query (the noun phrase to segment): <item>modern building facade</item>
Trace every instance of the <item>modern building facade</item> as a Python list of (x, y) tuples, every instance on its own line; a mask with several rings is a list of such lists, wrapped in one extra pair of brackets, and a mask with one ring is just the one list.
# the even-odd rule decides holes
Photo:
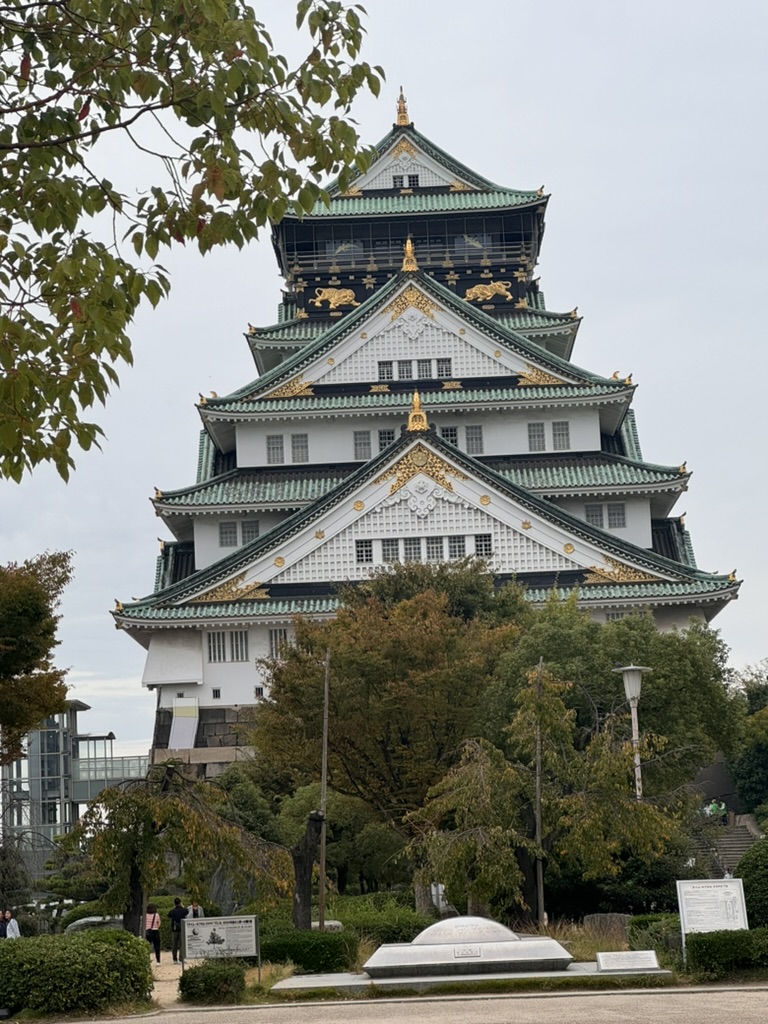
[(25, 757), (0, 767), (0, 829), (4, 839), (18, 843), (31, 865), (35, 860), (35, 852), (39, 853), (40, 867), (48, 859), (56, 837), (69, 831), (93, 798), (103, 789), (133, 778), (143, 778), (147, 773), (148, 757), (122, 757), (114, 755), (114, 734), (96, 735), (80, 732), (78, 715), (90, 709), (89, 705), (77, 700), (69, 700), (65, 712), (50, 716), (25, 738)]
[(158, 691), (154, 756), (177, 752), (213, 773), (237, 754), (237, 721), (265, 692), (261, 660), (279, 651), (297, 615), (333, 616), (339, 583), (364, 579), (375, 569), (400, 561), (483, 558), (500, 581), (517, 577), (534, 603), (576, 591), (580, 605), (600, 621), (648, 608), (662, 630), (686, 625), (692, 617), (708, 621), (738, 593), (738, 579), (697, 569), (688, 530), (674, 509), (691, 476), (685, 464), (659, 465), (644, 461), (631, 405), (635, 388), (631, 378), (588, 371), (570, 359), (580, 322), (576, 312), (549, 311), (534, 273), (543, 239), (548, 195), (496, 185), (455, 160), (414, 128), (401, 92), (396, 124), (376, 148), (377, 158), (344, 194), (331, 184), (329, 202), (300, 219), (289, 214), (273, 231), (273, 244), (285, 285), (276, 324), (247, 330), (259, 377), (234, 393), (200, 400), (202, 424), (197, 480), (184, 489), (155, 493), (153, 506), (174, 539), (162, 545), (153, 594), (114, 609), (115, 623), (148, 649), (143, 684)]

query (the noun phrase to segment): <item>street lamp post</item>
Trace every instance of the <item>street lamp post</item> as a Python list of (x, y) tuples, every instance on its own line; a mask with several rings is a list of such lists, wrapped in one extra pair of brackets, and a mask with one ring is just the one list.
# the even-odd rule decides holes
[(638, 703), (641, 691), (643, 673), (653, 671), (647, 667), (630, 665), (622, 667), (617, 667), (614, 671), (622, 674), (625, 692), (631, 710), (632, 740), (634, 755), (636, 797), (639, 802), (643, 795), (639, 744)]

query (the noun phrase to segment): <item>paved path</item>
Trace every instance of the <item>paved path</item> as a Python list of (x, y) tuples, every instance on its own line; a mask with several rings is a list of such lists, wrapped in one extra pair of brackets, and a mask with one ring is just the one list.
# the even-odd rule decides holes
[[(420, 1024), (550, 1024), (560, 1022), (571, 1024), (681, 1024), (765, 1023), (768, 1019), (768, 987), (755, 986), (742, 988), (644, 990), (594, 994), (544, 995), (540, 994), (484, 997), (453, 997), (394, 1000), (258, 1006), (242, 1009), (177, 1009), (162, 1011), (152, 1018), (167, 1024), (413, 1024), (415, 1019)], [(110, 1024), (135, 1024), (135, 1018), (111, 1018)]]

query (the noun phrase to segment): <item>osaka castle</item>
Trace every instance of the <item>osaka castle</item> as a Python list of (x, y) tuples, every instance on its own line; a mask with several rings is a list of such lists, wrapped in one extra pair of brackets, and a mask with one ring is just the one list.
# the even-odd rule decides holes
[(698, 569), (688, 530), (674, 508), (691, 477), (685, 464), (658, 465), (644, 461), (632, 408), (635, 385), (630, 377), (584, 369), (571, 359), (581, 318), (547, 308), (535, 271), (543, 239), (548, 198), (542, 189), (524, 190), (497, 185), (465, 166), (415, 129), (401, 91), (394, 127), (377, 146), (374, 162), (344, 192), (331, 183), (328, 201), (301, 218), (290, 213), (272, 230), (273, 246), (285, 285), (274, 325), (248, 327), (246, 338), (256, 364), (255, 378), (231, 394), (202, 398), (197, 478), (185, 488), (154, 492), (154, 508), (172, 538), (162, 544), (152, 594), (114, 609), (114, 622), (148, 650), (142, 685), (158, 691), (152, 757), (182, 757), (210, 776), (238, 755), (237, 724), (266, 693), (264, 662), (290, 640), (296, 616), (333, 617), (340, 587), (398, 562), (483, 559), (499, 581), (520, 580), (533, 604), (576, 592), (579, 605), (599, 622), (649, 610), (662, 631), (710, 620), (739, 592), (737, 578)]

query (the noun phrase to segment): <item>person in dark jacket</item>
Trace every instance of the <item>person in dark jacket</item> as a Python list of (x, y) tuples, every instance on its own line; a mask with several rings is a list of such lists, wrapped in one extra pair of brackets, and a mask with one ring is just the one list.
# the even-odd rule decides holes
[(171, 921), (172, 943), (172, 954), (173, 962), (178, 962), (181, 943), (181, 937), (182, 921), (188, 916), (188, 909), (183, 906), (181, 899), (177, 897), (174, 901), (174, 907), (170, 910), (168, 915)]

